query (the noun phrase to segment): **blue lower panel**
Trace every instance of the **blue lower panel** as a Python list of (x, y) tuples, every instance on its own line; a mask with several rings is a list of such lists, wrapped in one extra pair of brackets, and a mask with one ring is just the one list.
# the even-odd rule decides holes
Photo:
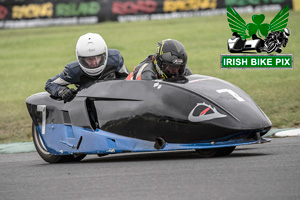
[(181, 150), (202, 149), (217, 148), (235, 146), (259, 143), (261, 141), (238, 139), (240, 140), (234, 140), (219, 142), (197, 143), (180, 144), (178, 143), (166, 143), (163, 149), (157, 150), (154, 146), (154, 142), (137, 139), (118, 135), (104, 131), (99, 129), (95, 130), (87, 129), (80, 127), (69, 126), (61, 124), (47, 124), (45, 134), (41, 134), (42, 127), (40, 126), (37, 128), (42, 138), (47, 149), (51, 154), (58, 155), (65, 155), (77, 153), (94, 154), (105, 154), (110, 153), (133, 152), (160, 151)]

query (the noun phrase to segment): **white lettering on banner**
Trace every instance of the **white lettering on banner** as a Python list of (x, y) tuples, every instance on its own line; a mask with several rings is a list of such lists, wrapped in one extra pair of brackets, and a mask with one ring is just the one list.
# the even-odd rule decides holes
[(280, 65), (278, 64), (285, 65), (292, 65), (290, 63), (290, 59), (282, 58), (283, 59), (277, 58), (276, 59), (276, 65)]
[(42, 27), (54, 25), (63, 25), (82, 24), (94, 24), (98, 22), (98, 17), (94, 16), (90, 17), (81, 17), (63, 18), (59, 18), (41, 19), (21, 20), (8, 20), (1, 22), (0, 23), (0, 28), (21, 28), (38, 27)]
[(229, 65), (233, 66), (234, 65), (240, 66), (241, 65), (248, 65), (248, 59), (244, 58), (240, 59), (241, 58), (227, 58), (225, 59), (224, 60), (223, 66), (224, 64), (224, 66)]

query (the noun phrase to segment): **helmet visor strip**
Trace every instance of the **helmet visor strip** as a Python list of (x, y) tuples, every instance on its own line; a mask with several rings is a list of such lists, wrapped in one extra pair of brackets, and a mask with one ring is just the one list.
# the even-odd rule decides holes
[(184, 70), (185, 66), (186, 65), (177, 65), (164, 62), (162, 64), (162, 68), (165, 73), (166, 73), (168, 77), (171, 76), (177, 76), (182, 74)]
[(105, 63), (106, 57), (106, 53), (104, 53), (99, 55), (87, 57), (79, 57), (80, 64), (84, 67), (90, 69), (92, 69), (97, 68), (101, 66)]

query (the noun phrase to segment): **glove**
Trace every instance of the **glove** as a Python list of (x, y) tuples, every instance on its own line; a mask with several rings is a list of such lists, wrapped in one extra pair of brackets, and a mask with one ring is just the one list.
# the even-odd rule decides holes
[(64, 87), (60, 92), (59, 90), (58, 96), (62, 98), (65, 102), (71, 102), (69, 101), (73, 100), (76, 95), (76, 91), (73, 89), (69, 89), (68, 87)]

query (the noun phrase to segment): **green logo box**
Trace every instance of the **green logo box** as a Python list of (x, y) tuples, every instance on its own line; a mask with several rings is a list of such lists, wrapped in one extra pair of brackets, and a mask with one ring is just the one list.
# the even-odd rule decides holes
[(220, 60), (221, 68), (224, 69), (240, 68), (245, 69), (249, 68), (253, 69), (255, 68), (260, 69), (264, 68), (279, 69), (293, 69), (293, 55), (291, 54), (284, 54), (280, 55), (276, 54), (262, 55), (258, 55), (244, 54), (242, 55), (222, 54)]

